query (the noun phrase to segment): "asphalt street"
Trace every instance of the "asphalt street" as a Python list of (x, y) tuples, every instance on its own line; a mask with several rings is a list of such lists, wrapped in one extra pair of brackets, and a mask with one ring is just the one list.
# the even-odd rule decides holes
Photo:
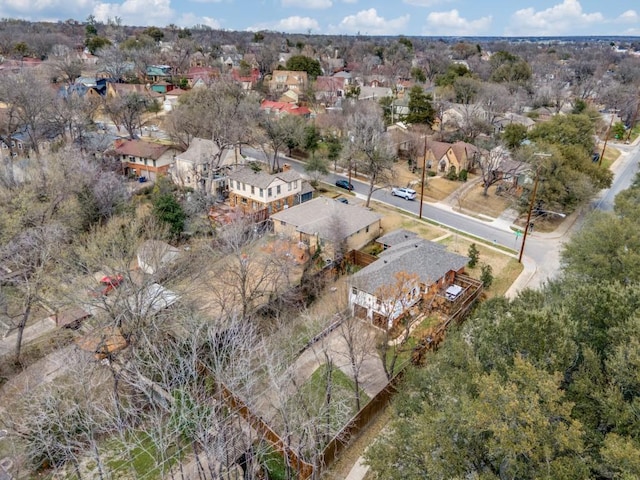
[[(612, 211), (615, 196), (621, 191), (629, 187), (635, 177), (640, 161), (640, 137), (631, 145), (614, 145), (623, 152), (612, 167), (614, 178), (611, 188), (602, 191), (588, 206), (568, 217), (563, 226), (555, 232), (549, 233), (532, 232), (527, 238), (524, 255), (525, 272), (518, 288), (536, 287), (558, 274), (560, 266), (560, 253), (562, 245), (576, 231), (581, 227), (586, 213), (595, 209), (606, 211)], [(422, 217), (471, 236), (483, 239), (490, 244), (510, 249), (518, 253), (521, 247), (522, 237), (517, 237), (509, 222), (483, 220), (454, 211), (448, 205), (428, 203), (424, 202), (422, 213)], [(372, 196), (374, 200), (394, 206), (416, 215), (419, 213), (419, 200), (409, 201), (391, 195), (391, 188), (383, 188), (373, 192)], [(361, 198), (366, 198), (369, 188), (368, 184), (352, 178), (351, 182), (354, 186), (354, 193)], [(280, 163), (288, 163), (301, 174), (305, 174), (304, 164), (281, 155)], [(245, 147), (242, 153), (260, 161), (266, 161), (266, 155), (258, 150)], [(322, 179), (327, 183), (334, 184), (337, 179), (348, 178), (331, 172)]]

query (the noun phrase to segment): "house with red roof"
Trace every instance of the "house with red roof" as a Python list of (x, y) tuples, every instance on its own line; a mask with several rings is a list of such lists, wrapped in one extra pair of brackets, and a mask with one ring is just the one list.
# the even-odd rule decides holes
[(243, 75), (240, 68), (232, 68), (231, 73), (233, 80), (241, 84), (242, 88), (247, 91), (252, 90), (260, 79), (260, 72), (258, 68), (252, 68), (248, 75)]
[(274, 101), (267, 100), (263, 100), (260, 107), (260, 110), (278, 117), (287, 114), (301, 116), (307, 118), (311, 115), (311, 111), (308, 107), (300, 106), (294, 103)]
[(215, 80), (220, 77), (220, 70), (215, 68), (204, 66), (192, 66), (187, 72), (185, 76), (190, 87), (193, 88), (210, 85)]

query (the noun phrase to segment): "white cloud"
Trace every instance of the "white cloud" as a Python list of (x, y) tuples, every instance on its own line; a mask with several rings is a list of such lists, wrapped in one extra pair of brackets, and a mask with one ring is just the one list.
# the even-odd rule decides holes
[(318, 33), (320, 30), (320, 26), (317, 20), (309, 17), (291, 16), (275, 22), (260, 23), (250, 27), (246, 30), (253, 31), (259, 31), (264, 30), (305, 33), (309, 31)]
[(345, 3), (349, 4), (353, 4), (357, 3), (358, 0), (342, 0), (344, 4)]
[(176, 12), (171, 8), (171, 0), (125, 0), (121, 3), (100, 3), (95, 6), (93, 10), (93, 14), (98, 21), (106, 22), (109, 18), (120, 17), (124, 25), (137, 25), (144, 26), (149, 25), (162, 26), (171, 23), (175, 23)]
[(617, 22), (632, 23), (636, 23), (640, 22), (640, 16), (636, 11), (632, 10), (628, 10), (624, 12), (616, 19)]
[[(0, 18), (21, 18), (26, 20), (35, 21), (46, 20), (55, 21), (61, 19), (74, 18), (78, 18), (78, 12), (90, 12), (95, 4), (96, 0), (79, 0), (76, 2), (70, 2), (67, 0), (2, 0), (0, 3)], [(85, 17), (78, 19), (83, 21)]]
[(200, 17), (192, 13), (185, 13), (180, 16), (178, 20), (173, 23), (181, 27), (192, 27), (196, 25), (205, 25), (213, 29), (221, 29), (221, 22), (214, 18), (205, 16)]
[(332, 5), (332, 0), (282, 0), (282, 7), (294, 7), (314, 9), (321, 9), (330, 8)]
[(535, 11), (533, 7), (519, 10), (512, 15), (509, 26), (505, 30), (506, 35), (559, 35), (563, 34), (574, 33), (578, 30), (582, 30), (593, 24), (603, 22), (604, 18), (602, 14), (598, 12), (594, 13), (584, 13), (581, 5), (578, 0), (563, 0), (563, 2), (541, 11)]
[(403, 0), (404, 3), (409, 5), (421, 7), (431, 7), (451, 2), (456, 0)]
[(423, 29), (424, 35), (444, 35), (461, 36), (476, 35), (486, 33), (492, 25), (492, 16), (488, 16), (473, 20), (466, 19), (460, 16), (458, 10), (454, 9), (453, 10), (444, 12), (433, 12), (428, 15), (426, 20), (426, 24)]
[(354, 15), (350, 15), (343, 18), (339, 25), (335, 26), (332, 25), (328, 28), (335, 33), (348, 33), (352, 34), (359, 33), (366, 35), (390, 35), (402, 33), (406, 26), (409, 20), (409, 15), (405, 15), (394, 19), (387, 20), (383, 17), (379, 16), (375, 8), (361, 11)]

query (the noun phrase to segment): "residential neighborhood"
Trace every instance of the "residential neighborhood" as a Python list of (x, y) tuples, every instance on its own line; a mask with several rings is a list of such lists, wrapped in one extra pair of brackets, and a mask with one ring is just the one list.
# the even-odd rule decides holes
[(636, 397), (640, 393), (637, 330), (640, 175), (640, 44), (636, 38), (500, 38), (301, 34), (265, 30), (230, 31), (204, 26), (133, 26), (89, 18), (85, 21), (36, 22), (0, 19), (0, 479), (46, 478), (243, 479), (550, 478), (639, 478)]

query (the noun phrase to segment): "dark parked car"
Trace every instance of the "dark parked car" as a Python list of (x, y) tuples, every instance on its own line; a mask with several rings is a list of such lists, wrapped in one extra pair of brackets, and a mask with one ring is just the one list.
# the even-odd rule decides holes
[(349, 203), (347, 198), (341, 197), (340, 197), (336, 200), (342, 203), (347, 204)]
[(335, 181), (335, 185), (338, 187), (346, 189), (350, 191), (354, 189), (354, 186), (346, 180), (342, 179)]

